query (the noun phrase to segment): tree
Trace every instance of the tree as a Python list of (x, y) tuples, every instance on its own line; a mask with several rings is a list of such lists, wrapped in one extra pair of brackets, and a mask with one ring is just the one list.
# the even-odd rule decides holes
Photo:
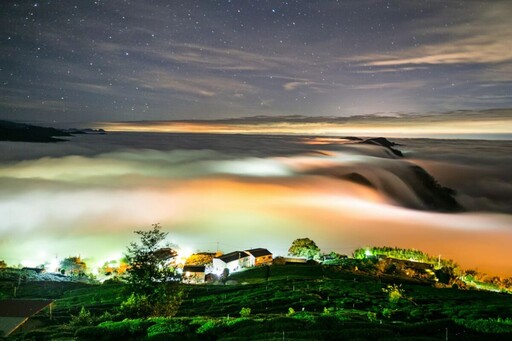
[(113, 260), (105, 262), (103, 266), (99, 269), (99, 273), (100, 273), (106, 276), (121, 276), (125, 274), (128, 268), (128, 264), (126, 260), (127, 259), (122, 259), (118, 261), (117, 260)]
[(288, 251), (289, 255), (300, 257), (304, 257), (308, 259), (317, 259), (320, 254), (320, 249), (315, 242), (308, 238), (300, 238), (293, 241), (291, 246)]
[(195, 253), (197, 254), (193, 254), (186, 259), (185, 264), (188, 265), (199, 265), (199, 266), (203, 265), (207, 265), (213, 262), (214, 254), (212, 253)]
[(87, 268), (86, 263), (78, 256), (74, 257), (70, 257), (63, 259), (60, 263), (60, 272), (64, 274), (75, 275), (84, 275), (85, 272)]
[(153, 224), (151, 230), (147, 231), (135, 231), (136, 234), (140, 236), (140, 243), (131, 242), (127, 250), (126, 259), (129, 265), (127, 272), (127, 280), (132, 291), (132, 295), (128, 301), (123, 304), (124, 310), (128, 315), (144, 317), (149, 316), (170, 316), (174, 315), (181, 301), (181, 294), (178, 289), (177, 284), (179, 280), (179, 276), (176, 271), (174, 260), (177, 254), (175, 250), (168, 245), (162, 245), (168, 233), (162, 232), (160, 224)]
[(404, 298), (404, 289), (401, 288), (401, 285), (391, 284), (393, 285), (387, 285), (387, 287), (386, 288), (382, 288), (382, 291), (388, 294), (388, 299), (391, 304), (396, 305), (400, 300), (400, 299)]
[(6, 268), (7, 266), (6, 262), (4, 260), (0, 260), (0, 268)]
[(221, 275), (220, 274), (220, 278), (221, 282), (225, 284), (227, 280), (227, 279), (229, 276), (230, 272), (228, 268), (224, 268)]

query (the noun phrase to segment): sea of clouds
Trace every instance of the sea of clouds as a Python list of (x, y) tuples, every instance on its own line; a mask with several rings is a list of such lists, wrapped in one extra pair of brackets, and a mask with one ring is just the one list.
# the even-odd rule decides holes
[[(251, 247), (267, 247), (276, 254), (284, 254), (293, 239), (306, 236), (315, 240), (323, 250), (350, 253), (354, 248), (367, 245), (384, 245), (419, 248), (434, 254), (442, 254), (460, 261), (465, 265), (504, 274), (512, 274), (510, 243), (512, 239), (512, 178), (512, 142), (501, 141), (409, 139), (397, 140), (406, 157), (399, 158), (384, 147), (355, 144), (349, 140), (290, 136), (112, 133), (105, 135), (83, 135), (74, 137), (68, 142), (47, 144), (0, 142), (0, 167), (0, 257), (11, 263), (35, 264), (52, 258), (80, 254), (94, 264), (120, 257), (134, 236), (132, 231), (160, 222), (170, 234), (170, 240), (189, 251), (214, 250), (218, 242), (224, 252)], [(462, 213), (431, 212), (418, 196), (419, 184), (410, 170), (412, 165), (421, 165), (442, 184), (457, 191), (456, 198), (467, 211)], [(371, 186), (347, 180), (344, 175), (358, 173), (370, 182)]]

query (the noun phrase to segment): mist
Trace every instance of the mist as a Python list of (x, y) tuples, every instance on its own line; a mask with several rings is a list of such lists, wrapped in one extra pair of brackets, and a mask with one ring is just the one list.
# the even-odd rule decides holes
[[(190, 250), (214, 251), (218, 242), (223, 252), (252, 247), (267, 247), (276, 255), (285, 255), (292, 239), (309, 236), (326, 252), (333, 251), (350, 254), (354, 248), (370, 245), (386, 245), (418, 249), (458, 261), (462, 266), (502, 275), (512, 275), (512, 250), (508, 247), (512, 241), (512, 219), (510, 201), (510, 144), (502, 142), (419, 140), (399, 140), (405, 158), (398, 157), (385, 147), (361, 144), (350, 140), (287, 136), (264, 137), (255, 135), (239, 136), (187, 134), (138, 134), (113, 133), (103, 136), (78, 136), (65, 143), (45, 144), (1, 143), (0, 170), (0, 256), (10, 264), (35, 264), (56, 256), (82, 255), (92, 265), (120, 257), (130, 241), (136, 237), (132, 232), (159, 222), (170, 235), (170, 241)], [(470, 151), (476, 148), (488, 148), (480, 157)], [(433, 176), (435, 183), (418, 170), (418, 165)]]

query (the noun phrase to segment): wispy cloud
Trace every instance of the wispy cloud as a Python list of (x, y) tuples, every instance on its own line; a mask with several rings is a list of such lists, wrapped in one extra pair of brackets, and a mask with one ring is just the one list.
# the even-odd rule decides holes
[[(490, 64), (512, 62), (512, 25), (510, 25), (510, 14), (512, 10), (512, 2), (488, 2), (484, 8), (474, 7), (472, 13), (478, 14), (462, 22), (457, 23), (452, 26), (434, 26), (432, 22), (427, 28), (416, 29), (416, 33), (420, 35), (427, 35), (435, 34), (445, 38), (438, 42), (407, 48), (401, 51), (384, 54), (376, 53), (359, 56), (350, 59), (366, 66), (382, 66), (380, 67), (407, 65), (465, 64)], [(456, 13), (450, 11), (445, 14), (457, 17)], [(477, 6), (480, 4), (468, 2), (468, 6)]]
[(217, 120), (144, 121), (136, 122), (120, 122), (102, 123), (97, 126), (113, 131), (167, 132), (208, 133), (219, 133), (224, 134), (235, 133), (258, 134), (305, 134), (323, 136), (344, 136), (349, 135), (374, 136), (432, 137), (442, 134), (452, 135), (507, 134), (512, 133), (512, 118), (510, 108), (501, 110), (467, 111), (456, 111), (441, 113), (428, 113), (424, 114), (404, 113), (365, 115), (361, 115), (346, 117), (312, 117), (296, 115), (288, 116), (262, 116)]

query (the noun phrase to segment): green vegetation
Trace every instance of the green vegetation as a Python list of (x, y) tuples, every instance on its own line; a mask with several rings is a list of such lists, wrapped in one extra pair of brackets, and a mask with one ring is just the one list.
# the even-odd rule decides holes
[(369, 256), (384, 256), (397, 259), (428, 263), (435, 265), (438, 268), (446, 267), (455, 268), (459, 266), (453, 261), (431, 256), (421, 251), (413, 249), (406, 249), (394, 247), (371, 247), (367, 248), (360, 248), (356, 249), (353, 253), (354, 258), (361, 259), (366, 258)]
[[(74, 337), (80, 340), (134, 340), (139, 339), (158, 340), (169, 339), (198, 340), (209, 339), (236, 340), (241, 338), (260, 339), (282, 339), (284, 333), (285, 339), (392, 339), (422, 336), (426, 339), (440, 339), (445, 337), (447, 328), (450, 339), (461, 337), (476, 339), (488, 338), (491, 334), (510, 338), (510, 318), (512, 314), (512, 296), (493, 292), (434, 287), (399, 277), (382, 278), (341, 266), (301, 265), (272, 265), (270, 269), (269, 282), (265, 280), (266, 272), (258, 268), (232, 274), (228, 279), (239, 285), (180, 285), (185, 295), (175, 317), (129, 318), (120, 307), (131, 295), (128, 285), (117, 282), (110, 282), (102, 284), (60, 283), (52, 322), (45, 311), (40, 318), (45, 323), (42, 328), (11, 336), (12, 340), (33, 339), (45, 340)], [(31, 297), (44, 297), (50, 291), (45, 287), (31, 286)], [(367, 260), (357, 260), (355, 266), (365, 269)], [(20, 292), (27, 294), (22, 285)]]
[(80, 257), (69, 257), (64, 259), (63, 259), (60, 264), (60, 269), (59, 269), (62, 274), (66, 274), (76, 276), (84, 276), (87, 269), (86, 262), (82, 261)]
[(390, 303), (393, 304), (398, 304), (399, 301), (404, 298), (404, 291), (401, 287), (401, 285), (391, 284), (393, 285), (388, 285), (387, 287), (382, 289), (382, 291), (388, 294), (388, 298)]
[[(12, 269), (6, 268), (0, 270), (0, 298), (56, 298), (51, 318), (46, 310), (33, 319), (40, 325), (9, 337), (13, 340), (170, 340), (238, 340), (243, 338), (267, 340), (311, 340), (354, 339), (375, 340), (413, 339), (419, 337), (423, 340), (454, 339), (512, 339), (512, 296), (504, 293), (476, 290), (464, 290), (486, 285), (496, 285), (506, 282), (493, 277), (491, 282), (485, 282), (475, 270), (461, 274), (455, 263), (433, 258), (419, 251), (393, 248), (356, 249), (355, 259), (332, 253), (326, 256), (324, 266), (314, 261), (301, 264), (285, 264), (254, 268), (230, 274), (226, 271), (221, 281), (213, 285), (187, 285), (178, 283), (173, 263), (174, 249), (160, 246), (167, 234), (160, 231), (160, 225), (154, 225), (152, 230), (135, 232), (140, 236), (140, 243), (132, 243), (128, 249), (125, 278), (111, 279), (101, 284), (80, 276), (53, 275), (53, 280), (38, 281), (33, 270)], [(292, 253), (319, 259), (313, 240), (296, 239)], [(435, 261), (444, 265), (439, 268), (431, 263)]]
[(320, 249), (315, 242), (308, 238), (300, 238), (293, 241), (288, 251), (288, 255), (299, 257), (304, 257), (308, 259), (318, 259), (320, 255)]
[(251, 313), (251, 309), (246, 307), (245, 307), (241, 309), (240, 314), (241, 317), (249, 317)]
[(122, 303), (121, 309), (127, 316), (134, 317), (163, 316), (174, 316), (181, 299), (181, 294), (178, 285), (179, 276), (173, 263), (173, 259), (176, 255), (176, 252), (168, 246), (162, 247), (161, 243), (165, 240), (167, 233), (160, 231), (161, 226), (155, 223), (152, 230), (146, 231), (135, 231), (140, 237), (140, 243), (132, 242), (128, 248), (128, 252), (126, 256), (129, 267), (127, 270), (127, 277), (128, 285), (132, 293), (130, 297)]

